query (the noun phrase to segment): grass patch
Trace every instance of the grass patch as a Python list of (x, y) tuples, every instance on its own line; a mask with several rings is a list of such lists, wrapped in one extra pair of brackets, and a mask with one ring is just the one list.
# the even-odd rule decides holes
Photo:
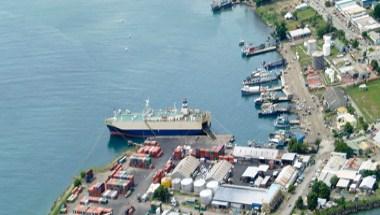
[(298, 44), (300, 45), (292, 46), (291, 48), (293, 52), (298, 54), (299, 59), (298, 60), (300, 63), (302, 68), (304, 68), (308, 66), (309, 65), (311, 65), (312, 61), (311, 57), (307, 54), (305, 48), (304, 50), (303, 44)]
[(350, 87), (346, 89), (347, 92), (356, 104), (364, 116), (365, 119), (369, 122), (373, 122), (380, 118), (380, 98), (379, 94), (380, 90), (380, 80), (378, 80), (367, 83), (368, 89), (368, 91), (364, 91), (362, 90), (357, 86)]
[(74, 187), (72, 183), (70, 186), (65, 192), (62, 196), (60, 196), (54, 204), (49, 214), (50, 215), (56, 215), (60, 214), (60, 210), (63, 203), (65, 203), (69, 196), (70, 196), (71, 192)]

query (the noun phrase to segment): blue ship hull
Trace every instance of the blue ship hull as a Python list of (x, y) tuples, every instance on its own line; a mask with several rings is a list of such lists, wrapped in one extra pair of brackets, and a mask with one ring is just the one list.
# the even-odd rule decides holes
[(205, 133), (203, 129), (199, 130), (181, 130), (177, 129), (165, 130), (122, 130), (112, 126), (107, 125), (107, 126), (110, 131), (111, 135), (115, 135), (131, 137), (140, 137), (161, 136), (177, 136), (196, 135), (205, 135)]

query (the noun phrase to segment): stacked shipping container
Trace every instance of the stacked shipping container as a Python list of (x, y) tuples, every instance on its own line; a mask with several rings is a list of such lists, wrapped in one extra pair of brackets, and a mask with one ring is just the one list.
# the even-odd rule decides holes
[(136, 153), (130, 157), (130, 165), (131, 167), (144, 168), (150, 168), (152, 165), (152, 160), (150, 156), (151, 155)]

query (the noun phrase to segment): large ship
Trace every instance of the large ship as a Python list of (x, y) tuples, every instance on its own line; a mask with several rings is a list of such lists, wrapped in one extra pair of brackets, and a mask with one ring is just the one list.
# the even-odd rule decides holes
[(207, 134), (211, 125), (211, 113), (202, 111), (198, 109), (192, 109), (188, 107), (188, 101), (184, 98), (180, 111), (175, 107), (162, 110), (153, 110), (149, 105), (149, 100), (147, 100), (143, 112), (133, 113), (128, 110), (123, 111), (119, 110), (114, 112), (114, 116), (106, 119), (106, 124), (112, 135), (119, 135), (131, 137), (169, 136), (180, 135), (198, 135)]

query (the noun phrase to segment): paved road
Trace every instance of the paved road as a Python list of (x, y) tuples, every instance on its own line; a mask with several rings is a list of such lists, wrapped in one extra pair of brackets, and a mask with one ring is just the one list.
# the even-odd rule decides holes
[(301, 98), (298, 103), (306, 108), (303, 109), (310, 108), (312, 114), (302, 117), (302, 121), (310, 130), (309, 135), (313, 138), (321, 137), (322, 140), (319, 151), (315, 156), (316, 164), (307, 168), (304, 173), (305, 178), (303, 182), (297, 186), (295, 193), (286, 200), (284, 202), (277, 211), (282, 215), (290, 215), (295, 203), (299, 196), (306, 196), (308, 192), (308, 187), (317, 169), (319, 169), (322, 165), (323, 161), (329, 157), (331, 151), (333, 151), (333, 145), (331, 133), (324, 125), (323, 115), (317, 101), (316, 97), (312, 96), (311, 94), (305, 86), (305, 83), (299, 62), (294, 59), (296, 54), (292, 52), (289, 43), (284, 43), (282, 48), (280, 51), (284, 58), (286, 58), (289, 63), (285, 77), (285, 82), (287, 86), (287, 90), (295, 95), (296, 98)]

